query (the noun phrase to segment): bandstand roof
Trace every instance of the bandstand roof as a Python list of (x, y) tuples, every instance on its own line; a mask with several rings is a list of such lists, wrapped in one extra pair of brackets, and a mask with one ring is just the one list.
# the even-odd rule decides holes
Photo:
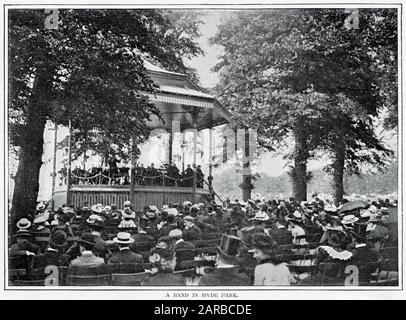
[(188, 129), (193, 128), (192, 116), (190, 113), (193, 108), (197, 107), (199, 111), (197, 120), (198, 130), (200, 130), (232, 122), (228, 112), (213, 95), (205, 93), (184, 74), (172, 72), (165, 70), (146, 61), (143, 62), (151, 78), (159, 87), (155, 95), (149, 94), (151, 99), (161, 112), (163, 120), (154, 115), (151, 116), (151, 120), (147, 125), (152, 129), (163, 128), (161, 129), (171, 130), (171, 121), (179, 121), (181, 131)]

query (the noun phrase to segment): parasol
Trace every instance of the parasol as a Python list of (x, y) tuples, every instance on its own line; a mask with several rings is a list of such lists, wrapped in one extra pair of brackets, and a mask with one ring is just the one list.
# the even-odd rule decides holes
[(367, 201), (357, 200), (355, 201), (351, 201), (346, 203), (339, 209), (339, 213), (341, 213), (349, 211), (356, 209), (360, 209), (364, 208), (365, 209), (369, 207), (369, 203)]

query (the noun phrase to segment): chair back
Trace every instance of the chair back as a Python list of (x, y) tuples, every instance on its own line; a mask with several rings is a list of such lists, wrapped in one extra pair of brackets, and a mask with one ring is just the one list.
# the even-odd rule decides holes
[(111, 285), (114, 286), (140, 286), (141, 284), (145, 279), (148, 275), (148, 273), (144, 272), (140, 272), (142, 273), (125, 274), (117, 273), (112, 273), (111, 278)]
[(91, 275), (85, 276), (87, 275), (69, 275), (68, 273), (66, 283), (67, 286), (109, 286), (110, 284), (110, 276), (109, 274), (101, 275), (89, 276)]
[(112, 263), (110, 266), (111, 273), (116, 273), (133, 274), (143, 272), (145, 271), (143, 263)]

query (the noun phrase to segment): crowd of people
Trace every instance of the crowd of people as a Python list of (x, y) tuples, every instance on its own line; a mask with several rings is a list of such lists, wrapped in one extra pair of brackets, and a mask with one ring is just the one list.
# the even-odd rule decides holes
[[(134, 177), (136, 185), (147, 186), (161, 186), (192, 187), (194, 171), (196, 171), (196, 186), (203, 189), (204, 181), (204, 174), (199, 164), (194, 170), (190, 164), (182, 173), (176, 165), (172, 164), (165, 164), (158, 168), (152, 162), (149, 166), (145, 167), (143, 163), (138, 163), (134, 169)], [(97, 185), (101, 184), (106, 185), (130, 185), (130, 167), (123, 166), (118, 167), (116, 162), (111, 162), (108, 167), (93, 167), (86, 170), (79, 168), (72, 169), (71, 183), (74, 185)], [(67, 169), (65, 168), (59, 172), (62, 184), (66, 184)]]
[[(251, 199), (247, 201), (226, 199), (225, 203), (172, 203), (159, 208), (147, 205), (142, 212), (135, 212), (130, 201), (125, 202), (122, 209), (115, 205), (85, 204), (78, 209), (66, 204), (53, 213), (45, 204), (38, 205), (37, 212), (20, 219), (10, 240), (9, 259), (36, 257), (36, 267), (30, 262), (29, 268), (51, 265), (66, 267), (68, 276), (77, 268), (108, 266), (115, 269), (125, 265), (133, 265), (131, 273), (141, 276), (139, 285), (152, 286), (177, 286), (188, 285), (211, 286), (237, 286), (344, 285), (347, 278), (346, 266), (358, 267), (356, 285), (369, 285), (397, 279), (397, 269), (388, 267), (388, 261), (397, 264), (397, 256), (388, 257), (384, 250), (397, 248), (397, 234), (396, 223), (389, 222), (390, 208), (397, 205), (389, 200), (365, 201), (344, 201), (338, 207), (328, 200), (323, 201), (314, 194), (311, 201)], [(380, 279), (379, 270), (385, 270), (386, 279)]]

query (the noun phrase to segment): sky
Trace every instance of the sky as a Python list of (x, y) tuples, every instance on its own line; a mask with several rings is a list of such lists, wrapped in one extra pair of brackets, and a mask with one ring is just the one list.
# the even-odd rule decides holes
[[(214, 87), (219, 81), (218, 75), (211, 70), (216, 64), (221, 53), (221, 47), (209, 45), (209, 39), (215, 35), (219, 25), (230, 13), (212, 10), (204, 10), (202, 18), (203, 23), (200, 27), (201, 37), (197, 40), (206, 55), (201, 56), (185, 61), (187, 65), (196, 69), (200, 79), (200, 83), (203, 87), (210, 88)], [(50, 123), (44, 134), (45, 151), (43, 159), (45, 163), (40, 172), (40, 198), (49, 198), (51, 194), (51, 181), (53, 147), (54, 132)], [(277, 176), (287, 171), (286, 160), (281, 156), (289, 150), (279, 150), (278, 154), (268, 152), (263, 154), (259, 157), (255, 171), (273, 176)], [(154, 161), (157, 168), (163, 161), (162, 156), (163, 152), (166, 147), (165, 141), (156, 140), (148, 143), (142, 146), (140, 162), (146, 165)], [(391, 148), (396, 150), (397, 146), (397, 136), (390, 133), (386, 133), (385, 139)], [(308, 165), (309, 170), (318, 168), (326, 164), (326, 158), (315, 161), (310, 161)], [(203, 171), (207, 170), (207, 161), (208, 151), (206, 148), (202, 159), (198, 158), (198, 163), (203, 164)], [(57, 172), (61, 167), (61, 160), (66, 156), (60, 150), (57, 154)], [(61, 141), (67, 133), (67, 128), (60, 128), (58, 135), (58, 141)], [(186, 157), (186, 163), (190, 163), (192, 155), (189, 148)], [(89, 162), (97, 163), (101, 160), (95, 155)], [(11, 161), (11, 172), (15, 171), (16, 167), (16, 161)], [(215, 172), (214, 180), (216, 175), (220, 176), (223, 168), (218, 168)], [(208, 139), (208, 131), (203, 132), (204, 140)], [(180, 153), (179, 146), (174, 146), (174, 151)], [(10, 183), (10, 193), (14, 187), (12, 181)], [(181, 162), (177, 161), (178, 166), (181, 167)]]

